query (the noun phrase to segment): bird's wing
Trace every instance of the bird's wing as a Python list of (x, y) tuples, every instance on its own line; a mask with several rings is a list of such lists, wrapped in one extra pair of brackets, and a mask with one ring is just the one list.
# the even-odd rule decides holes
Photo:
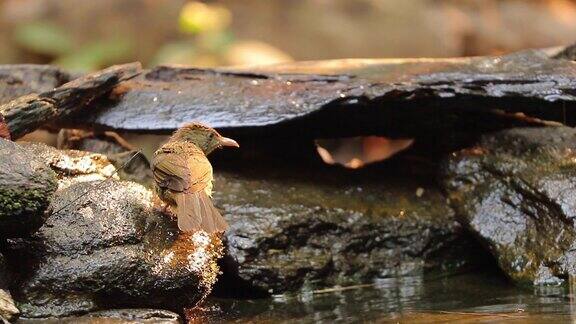
[(195, 154), (190, 156), (189, 156), (187, 161), (190, 178), (190, 186), (187, 191), (192, 192), (204, 191), (207, 186), (211, 186), (211, 183), (213, 179), (213, 172), (212, 167), (209, 161), (204, 154)]
[(185, 154), (167, 153), (159, 154), (155, 156), (152, 162), (152, 169), (155, 181), (159, 187), (172, 190), (176, 192), (182, 192), (188, 189), (191, 183), (190, 174), (188, 167), (188, 158)]
[(169, 189), (178, 192), (195, 192), (204, 190), (212, 182), (212, 167), (206, 156), (200, 153), (171, 153), (166, 152), (155, 156), (153, 160), (152, 167), (155, 180), (159, 187)]

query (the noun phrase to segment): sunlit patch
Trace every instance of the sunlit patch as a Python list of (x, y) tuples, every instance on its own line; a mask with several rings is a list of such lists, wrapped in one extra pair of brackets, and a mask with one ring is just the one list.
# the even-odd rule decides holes
[(216, 235), (210, 235), (203, 231), (199, 231), (194, 233), (179, 233), (176, 239), (171, 246), (160, 253), (158, 263), (153, 267), (152, 271), (158, 274), (169, 269), (181, 269), (197, 275), (200, 280), (200, 285), (207, 288), (209, 290), (216, 281), (216, 278), (219, 272), (219, 268), (216, 261), (222, 256), (223, 248), (220, 238)]
[(54, 160), (53, 166), (63, 171), (69, 171), (77, 173), (89, 173), (96, 172), (97, 169), (96, 166), (88, 156), (78, 157), (72, 157), (65, 155), (61, 155), (55, 162)]
[(153, 192), (149, 189), (139, 184), (133, 183), (130, 184), (134, 187), (132, 189), (137, 193), (140, 199), (141, 203), (142, 204), (148, 208), (153, 208), (154, 204), (153, 198), (154, 196)]
[(374, 136), (368, 136), (364, 137), (357, 137), (330, 139), (320, 139), (316, 140), (317, 152), (325, 163), (330, 164), (338, 164), (348, 168), (355, 169), (360, 168), (368, 164), (384, 160), (410, 147), (414, 141), (413, 139), (389, 139), (384, 137)]
[(107, 177), (111, 176), (115, 173), (116, 169), (107, 159), (106, 157), (99, 154), (88, 154), (80, 156), (73, 156), (62, 154), (55, 157), (50, 165), (62, 173), (71, 175), (78, 174), (83, 174), (98, 173)]
[[(73, 184), (81, 182), (100, 181), (106, 180), (107, 178), (120, 179), (116, 173), (116, 168), (108, 161), (106, 157), (99, 154), (89, 154), (78, 156), (72, 156), (63, 154), (53, 156), (50, 165), (60, 176), (60, 180), (58, 184), (58, 189), (63, 189), (68, 187)], [(73, 153), (77, 151), (69, 151)]]
[(69, 187), (74, 184), (82, 182), (101, 181), (107, 180), (106, 179), (106, 177), (100, 174), (96, 173), (91, 173), (93, 174), (83, 174), (66, 177), (61, 178), (58, 182), (58, 189), (61, 190)]
[(9, 291), (1, 289), (0, 290), (0, 302), (2, 305), (2, 310), (3, 314), (1, 315), (5, 318), (10, 319), (15, 315), (20, 314), (20, 312), (14, 303), (14, 301)]
[(90, 219), (95, 219), (93, 209), (89, 207), (83, 207), (78, 209), (78, 213), (82, 215), (84, 219), (85, 218)]
[(165, 263), (170, 263), (174, 257), (174, 252), (170, 252), (165, 255), (164, 254), (163, 261)]
[[(237, 41), (230, 45), (228, 51), (224, 54), (227, 64), (234, 66), (268, 65), (289, 62), (293, 61), (292, 57), (285, 53), (281, 50), (269, 44), (263, 42), (252, 40), (246, 40), (242, 41)], [(255, 86), (260, 85), (259, 80), (252, 80), (251, 84)], [(294, 102), (291, 103), (296, 106), (299, 105)]]
[(190, 241), (194, 244), (195, 248), (194, 252), (190, 254), (187, 258), (188, 262), (187, 268), (191, 271), (200, 272), (205, 264), (209, 261), (211, 257), (207, 251), (210, 244), (210, 238), (208, 234), (203, 231), (199, 231), (190, 236)]

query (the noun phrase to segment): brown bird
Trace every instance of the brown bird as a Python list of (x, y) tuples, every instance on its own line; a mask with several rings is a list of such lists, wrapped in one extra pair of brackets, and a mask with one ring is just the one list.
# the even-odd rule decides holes
[(155, 152), (152, 162), (152, 169), (155, 181), (155, 190), (161, 200), (165, 202), (173, 213), (177, 216), (179, 229), (186, 232), (191, 232), (202, 230), (208, 233), (212, 233), (226, 230), (228, 225), (219, 212), (214, 206), (211, 199), (213, 174), (212, 167), (207, 157), (213, 150), (224, 146), (239, 147), (238, 143), (231, 139), (221, 136), (216, 130), (198, 123), (192, 123), (184, 126), (176, 131), (164, 145)]

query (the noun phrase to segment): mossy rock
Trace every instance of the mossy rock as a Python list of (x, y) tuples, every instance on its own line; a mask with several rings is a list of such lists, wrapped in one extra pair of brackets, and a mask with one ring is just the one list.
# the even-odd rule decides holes
[(0, 235), (7, 237), (16, 237), (26, 235), (41, 225), (45, 211), (52, 195), (57, 188), (57, 176), (44, 161), (14, 142), (0, 139)]
[(158, 307), (180, 312), (186, 307), (192, 307), (207, 295), (215, 282), (219, 269), (216, 263), (222, 252), (222, 245), (218, 235), (210, 236), (203, 232), (192, 234), (179, 233), (175, 221), (155, 209), (152, 202), (152, 192), (139, 184), (110, 179), (104, 187), (97, 181), (75, 183), (64, 189), (57, 191), (52, 203), (52, 209), (60, 209), (76, 199), (78, 192), (89, 192), (73, 206), (66, 207), (61, 212), (50, 215), (42, 226), (29, 238), (25, 238), (9, 244), (7, 255), (10, 264), (19, 269), (20, 277), (13, 287), (15, 298), (24, 317), (58, 317), (114, 308), (133, 307)]

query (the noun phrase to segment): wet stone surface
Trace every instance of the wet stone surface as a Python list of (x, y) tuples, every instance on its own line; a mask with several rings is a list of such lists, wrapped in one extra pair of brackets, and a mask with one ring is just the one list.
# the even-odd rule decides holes
[[(493, 110), (504, 109), (508, 112), (530, 113), (534, 117), (560, 121), (563, 117), (573, 123), (576, 119), (573, 113), (576, 100), (573, 90), (576, 85), (576, 68), (572, 61), (553, 57), (559, 50), (528, 50), (507, 55), (469, 58), (424, 60), (413, 59), (395, 60), (340, 60), (294, 63), (243, 69), (203, 69), (168, 66), (161, 66), (144, 72), (141, 76), (123, 83), (116, 91), (118, 99), (112, 102), (103, 101), (95, 103), (98, 107), (89, 117), (84, 114), (72, 118), (71, 124), (97, 125), (120, 131), (167, 133), (192, 120), (203, 122), (217, 128), (243, 132), (255, 133), (263, 129), (284, 132), (298, 128), (298, 133), (319, 137), (349, 132), (349, 135), (376, 134), (413, 137), (418, 134), (429, 136), (435, 131), (444, 129), (456, 118), (470, 121), (472, 112), (481, 113), (494, 120)], [(476, 123), (474, 128), (481, 128), (490, 124)], [(559, 107), (566, 108), (563, 115)]]
[(116, 307), (160, 307), (180, 311), (185, 307), (192, 307), (211, 290), (219, 270), (216, 261), (220, 257), (222, 245), (219, 238), (200, 233), (192, 235), (179, 233), (174, 221), (154, 208), (151, 191), (138, 184), (112, 178), (115, 168), (103, 155), (77, 151), (59, 151), (44, 145), (24, 144), (25, 149), (56, 172), (58, 179), (58, 189), (52, 198), (44, 224), (29, 237), (9, 240), (6, 254), (10, 267), (18, 270), (16, 280), (12, 282), (11, 288), (24, 317), (38, 317), (63, 316)]
[(225, 287), (243, 282), (248, 288), (268, 294), (274, 294), (310, 288), (363, 283), (375, 278), (404, 276), (432, 269), (449, 269), (465, 263), (465, 257), (448, 257), (454, 246), (465, 246), (453, 213), (438, 190), (431, 185), (388, 179), (384, 177), (333, 169), (306, 173), (295, 170), (278, 172), (261, 167), (257, 171), (243, 170), (237, 173), (216, 172), (214, 200), (231, 226), (227, 234), (227, 256), (224, 263), (224, 276), (219, 283)]
[(568, 127), (512, 129), (484, 136), (475, 148), (467, 149), (454, 154), (446, 163), (444, 169), (444, 185), (449, 194), (451, 203), (461, 221), (489, 250), (496, 258), (501, 269), (516, 282), (527, 284), (560, 284), (570, 276), (576, 274), (576, 229), (574, 225), (576, 214), (576, 130)]
[[(257, 166), (244, 164), (245, 157), (220, 160), (214, 157), (216, 164), (214, 201), (232, 227), (227, 234), (227, 256), (222, 263), (224, 275), (219, 280), (219, 291), (235, 291), (246, 295), (278, 293), (310, 288), (363, 283), (377, 277), (403, 276), (428, 270), (453, 270), (465, 264), (470, 260), (455, 254), (457, 249), (468, 247), (469, 241), (460, 235), (460, 229), (443, 196), (429, 179), (430, 175), (398, 177), (389, 167), (354, 171), (329, 167), (316, 160), (313, 166), (303, 167), (309, 162), (297, 161), (289, 165), (272, 158), (264, 160)], [(101, 144), (88, 146), (92, 142), (82, 139), (82, 147), (100, 148)], [(221, 164), (236, 166), (232, 169), (222, 168)], [(258, 154), (248, 148), (246, 154)], [(214, 155), (224, 156), (224, 151)]]
[(99, 182), (83, 182), (74, 184), (57, 192), (51, 209), (57, 210), (83, 192), (90, 192), (76, 206), (51, 215), (44, 224), (30, 239), (11, 240), (8, 257), (12, 266), (19, 266), (21, 276), (15, 295), (24, 317), (62, 316), (114, 307), (161, 307), (180, 311), (184, 307), (193, 306), (209, 292), (218, 272), (216, 261), (220, 254), (220, 240), (202, 233), (191, 235), (179, 234), (172, 220), (152, 208), (150, 191), (137, 184), (109, 179), (106, 187), (98, 187)]
[(57, 176), (42, 160), (18, 144), (0, 138), (0, 237), (14, 237), (23, 236), (38, 228), (42, 223), (45, 210), (48, 206), (51, 196), (57, 187)]
[(75, 316), (56, 318), (34, 319), (21, 318), (15, 323), (28, 324), (38, 323), (41, 324), (58, 324), (62, 323), (71, 324), (110, 324), (133, 323), (162, 324), (175, 324), (182, 323), (181, 317), (177, 314), (166, 310), (146, 309), (117, 309), (113, 310), (93, 312), (86, 315), (80, 316)]

